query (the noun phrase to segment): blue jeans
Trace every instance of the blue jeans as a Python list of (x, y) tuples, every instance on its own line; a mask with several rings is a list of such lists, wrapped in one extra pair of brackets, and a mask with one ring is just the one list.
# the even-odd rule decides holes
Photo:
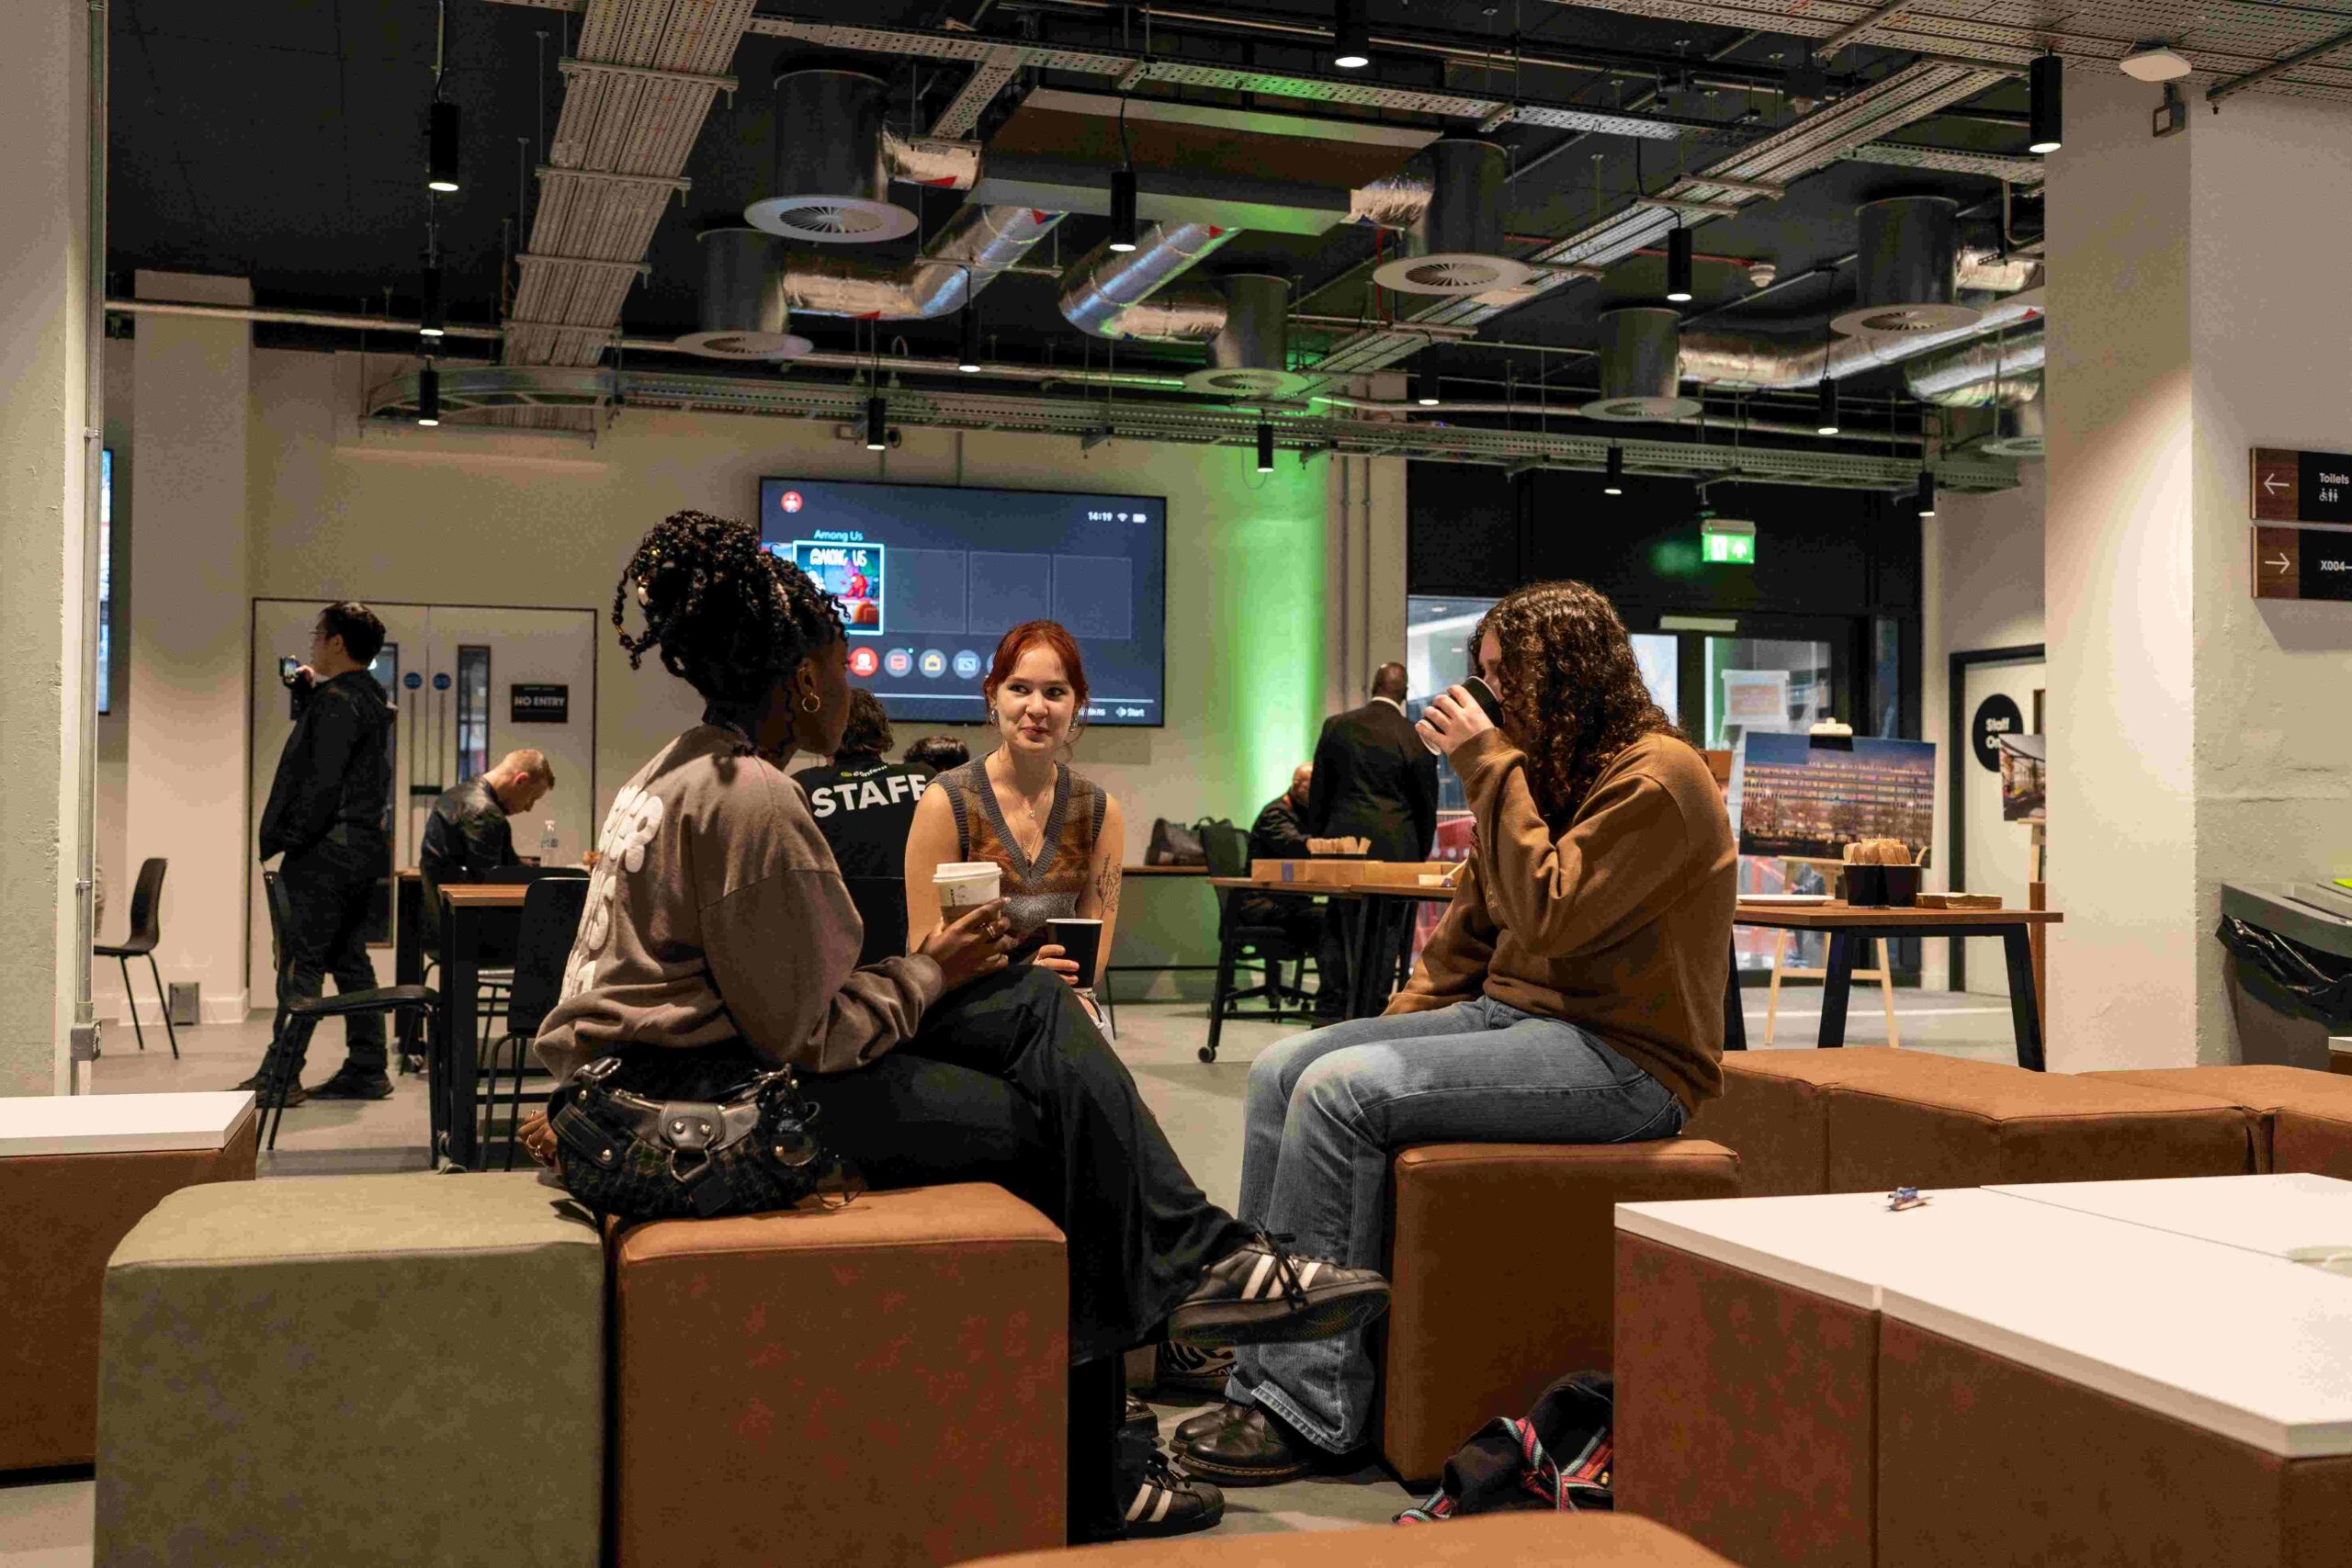
[[(1251, 1066), (1245, 1098), (1245, 1147), (1239, 1208), (1242, 1223), (1294, 1236), (1295, 1250), (1357, 1267), (1382, 1268), (1386, 1246), (1384, 1190), (1393, 1150), (1429, 1142), (1618, 1143), (1672, 1137), (1683, 1126), (1684, 1111), (1669, 1091), (1589, 1032), (1482, 998), (1429, 1012), (1355, 1021), (1316, 1031), (1263, 1052)], [(1268, 1407), (1318, 1446), (1339, 1454), (1358, 1446), (1368, 1429), (1377, 1373), (1360, 1332), (1327, 1340), (1242, 1348), (1227, 1387), (1228, 1400)]]

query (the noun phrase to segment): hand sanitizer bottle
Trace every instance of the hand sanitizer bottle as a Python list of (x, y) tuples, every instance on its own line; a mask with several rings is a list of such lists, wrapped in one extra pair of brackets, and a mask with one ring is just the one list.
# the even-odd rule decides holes
[(539, 863), (543, 866), (552, 866), (558, 864), (560, 846), (556, 819), (544, 819), (542, 835), (539, 845)]

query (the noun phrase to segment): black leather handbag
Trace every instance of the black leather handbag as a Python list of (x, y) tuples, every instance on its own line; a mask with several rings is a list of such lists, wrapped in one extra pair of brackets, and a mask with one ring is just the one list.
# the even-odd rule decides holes
[[(612, 1081), (626, 1063), (622, 1056), (605, 1056), (581, 1066), (556, 1090), (549, 1102), (549, 1122), (557, 1142), (557, 1166), (563, 1185), (592, 1212), (630, 1220), (718, 1216), (787, 1209), (814, 1195), (835, 1208), (852, 1201), (864, 1188), (854, 1169), (826, 1148), (808, 1130), (818, 1108), (801, 1098), (794, 1073), (789, 1068), (763, 1070), (718, 1100), (660, 1098), (619, 1088)], [(641, 1077), (648, 1058), (640, 1054), (632, 1064)]]

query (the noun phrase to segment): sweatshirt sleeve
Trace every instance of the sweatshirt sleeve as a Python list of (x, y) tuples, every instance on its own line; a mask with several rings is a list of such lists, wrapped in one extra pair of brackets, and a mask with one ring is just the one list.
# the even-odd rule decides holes
[(1456, 883), (1455, 897), (1424, 950), (1407, 985), (1392, 998), (1385, 1011), (1389, 1015), (1431, 1010), (1481, 995), (1493, 955), (1497, 927), (1489, 915), (1475, 862), (1465, 864)]
[(714, 897), (699, 910), (702, 942), (713, 982), (741, 1036), (766, 1059), (818, 1074), (842, 1072), (871, 1063), (911, 1036), (943, 987), (936, 962), (920, 954), (891, 958), (864, 970), (855, 966), (863, 934), (861, 920), (797, 787), (768, 769), (765, 792), (738, 795), (737, 802), (757, 799), (758, 823), (735, 821), (708, 845), (721, 864)]
[(1536, 808), (1526, 775), (1526, 758), (1498, 730), (1476, 735), (1453, 754), (1480, 829), (1475, 860), (1493, 918), (1536, 952), (1555, 957), (1570, 957), (1615, 942), (1656, 915), (1686, 880), (1693, 840), (1673, 795), (1655, 780), (1634, 772), (1606, 781), (1591, 793), (1566, 831), (1555, 836)]

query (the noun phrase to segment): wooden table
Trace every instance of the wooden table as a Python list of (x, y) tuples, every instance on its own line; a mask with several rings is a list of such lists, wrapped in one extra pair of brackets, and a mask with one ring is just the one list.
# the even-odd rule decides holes
[[(1998, 936), (2004, 944), (2018, 1065), (2034, 1071), (2044, 1070), (2044, 1050), (2031, 946), (2033, 931), (2064, 919), (2056, 911), (2030, 909), (1951, 909), (1916, 908), (1856, 908), (1842, 904), (1738, 904), (1733, 924), (1789, 931), (1822, 931), (1830, 935), (1817, 1046), (1829, 1049), (1844, 1045), (1857, 939)], [(1735, 961), (1726, 995), (1726, 1049), (1747, 1048)]]
[(1324, 897), (1363, 903), (1364, 918), (1357, 921), (1350, 965), (1347, 1017), (1351, 1020), (1376, 1016), (1384, 1009), (1391, 988), (1384, 980), (1394, 973), (1394, 963), (1373, 964), (1379, 929), (1385, 923), (1375, 917), (1385, 908), (1425, 902), (1450, 903), (1454, 896), (1453, 886), (1385, 882), (1314, 883), (1252, 877), (1210, 877), (1211, 886), (1228, 890), (1297, 897)]
[(481, 953), (486, 942), (502, 938), (503, 950), (513, 952), (518, 945), (522, 912), (529, 884), (454, 884), (441, 887), (441, 1019), (435, 1040), (428, 1089), (433, 1117), (433, 1152), (469, 1170), (475, 1168), (478, 1152), (475, 1104), (480, 1062), (477, 1004)]

